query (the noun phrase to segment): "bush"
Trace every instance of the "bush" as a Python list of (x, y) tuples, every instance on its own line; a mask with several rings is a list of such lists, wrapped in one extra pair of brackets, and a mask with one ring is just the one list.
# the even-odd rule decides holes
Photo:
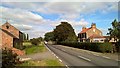
[(104, 52), (102, 53), (107, 52), (111, 52), (113, 48), (111, 43), (104, 43), (100, 45), (98, 45), (99, 47), (99, 51)]
[(13, 54), (12, 51), (13, 50), (8, 49), (4, 48), (6, 49), (2, 49), (2, 68), (14, 68), (16, 63), (20, 61), (19, 60), (17, 57), (17, 54)]
[(31, 44), (35, 45), (39, 45), (40, 42), (42, 42), (38, 39), (32, 38), (34, 39), (30, 39)]
[(111, 43), (87, 43), (73, 42), (63, 42), (59, 43), (59, 44), (72, 47), (77, 48), (89, 50), (99, 52), (104, 52), (102, 53), (107, 52), (111, 52), (113, 48)]

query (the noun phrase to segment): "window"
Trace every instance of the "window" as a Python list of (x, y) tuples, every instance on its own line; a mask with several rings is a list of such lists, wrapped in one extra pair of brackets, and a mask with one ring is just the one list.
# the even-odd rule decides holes
[(93, 32), (95, 32), (95, 29), (93, 29)]
[(7, 24), (6, 28), (9, 29), (9, 26)]

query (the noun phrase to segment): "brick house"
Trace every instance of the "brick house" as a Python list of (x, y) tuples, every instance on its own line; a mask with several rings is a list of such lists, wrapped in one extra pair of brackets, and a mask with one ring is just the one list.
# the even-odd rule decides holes
[(0, 36), (1, 40), (0, 41), (2, 41), (0, 44), (1, 47), (3, 48), (7, 47), (5, 48), (11, 48), (13, 51), (14, 52), (20, 53), (18, 54), (21, 55), (23, 54), (21, 50), (18, 49), (22, 49), (23, 44), (22, 46), (23, 38), (23, 33), (13, 26), (7, 22), (1, 26), (0, 29), (1, 35)]
[(78, 41), (81, 42), (102, 42), (106, 39), (103, 35), (102, 37), (102, 31), (101, 31), (97, 28), (95, 23), (92, 23), (91, 27), (89, 28), (83, 27), (82, 30), (78, 35)]

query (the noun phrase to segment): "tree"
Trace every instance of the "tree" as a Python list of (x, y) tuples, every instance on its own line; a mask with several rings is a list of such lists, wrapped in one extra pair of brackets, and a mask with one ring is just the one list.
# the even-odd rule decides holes
[(115, 19), (112, 23), (112, 28), (110, 28), (107, 30), (110, 32), (106, 34), (110, 35), (110, 37), (115, 39), (116, 42), (118, 38), (119, 40), (120, 38), (120, 22), (119, 22)]
[(27, 34), (23, 33), (23, 41), (27, 40), (26, 39), (26, 35)]
[(43, 36), (45, 36), (44, 40), (49, 41), (54, 41), (54, 32), (52, 31), (53, 32), (48, 32)]
[(27, 33), (27, 40), (29, 40), (29, 35)]
[(30, 39), (30, 41), (33, 45), (37, 45), (36, 46), (40, 44), (42, 42), (37, 38), (32, 38), (34, 39)]
[(44, 41), (42, 37), (38, 37), (39, 41)]
[(54, 33), (55, 39), (57, 42), (67, 41), (71, 42), (72, 41), (76, 41), (77, 40), (77, 36), (75, 34), (73, 27), (67, 22), (61, 22), (61, 24), (55, 27), (57, 28), (54, 29)]

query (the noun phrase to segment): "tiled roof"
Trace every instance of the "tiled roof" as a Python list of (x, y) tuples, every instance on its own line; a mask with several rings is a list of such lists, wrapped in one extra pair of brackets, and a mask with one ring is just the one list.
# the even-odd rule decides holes
[(80, 34), (83, 33), (87, 32), (89, 29), (92, 29), (90, 28), (87, 28), (83, 29), (80, 33)]

